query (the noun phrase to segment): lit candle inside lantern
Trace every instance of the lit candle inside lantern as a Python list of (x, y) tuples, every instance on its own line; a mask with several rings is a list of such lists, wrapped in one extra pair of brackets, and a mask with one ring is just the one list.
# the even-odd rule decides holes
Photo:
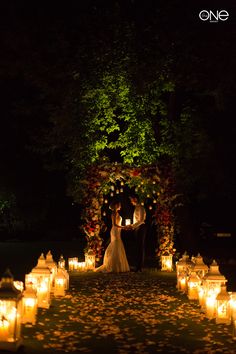
[(86, 267), (86, 263), (84, 262), (78, 262), (78, 271), (84, 271)]
[(161, 258), (161, 271), (172, 271), (172, 255), (166, 255), (168, 256), (162, 255)]
[(78, 267), (78, 258), (76, 257), (72, 257), (74, 258), (68, 258), (68, 262), (69, 270), (70, 271), (76, 270)]
[(192, 271), (188, 279), (188, 298), (191, 300), (198, 300), (198, 295), (199, 291), (198, 291), (201, 281), (196, 272)]
[(216, 323), (221, 323), (230, 324), (231, 320), (230, 305), (230, 296), (226, 289), (226, 285), (221, 285), (221, 290), (217, 296), (216, 299)]
[(65, 295), (65, 291), (67, 286), (67, 279), (63, 269), (59, 269), (57, 275), (55, 277), (54, 295), (55, 296), (63, 296)]
[(58, 268), (65, 269), (65, 260), (63, 256), (64, 255), (61, 255), (59, 260), (58, 263)]
[(93, 250), (91, 249), (89, 249), (85, 255), (85, 266), (86, 270), (94, 270), (95, 268), (96, 255), (95, 254)]
[(14, 286), (13, 277), (8, 269), (3, 276), (1, 280), (0, 291), (0, 350), (13, 351), (17, 351), (20, 346), (22, 342), (21, 333), (22, 309), (22, 292), (20, 291)]
[(125, 225), (131, 225), (131, 219), (125, 219)]
[(26, 287), (31, 283), (32, 283), (33, 288), (37, 291), (38, 303), (38, 307), (47, 308), (51, 307), (50, 306), (50, 302), (51, 280), (51, 271), (47, 265), (46, 262), (45, 258), (43, 253), (42, 253), (38, 260), (38, 264), (34, 267), (29, 275), (26, 275), (25, 279)]
[(186, 292), (187, 288), (187, 275), (184, 273), (183, 273), (179, 275), (179, 290), (183, 292)]
[(37, 306), (37, 294), (36, 290), (34, 290), (32, 285), (33, 284), (29, 285), (23, 293), (23, 312), (22, 323), (30, 323), (35, 324), (36, 320)]
[(206, 304), (206, 317), (210, 319), (214, 318), (215, 316), (216, 299), (216, 294), (214, 293), (210, 293), (206, 298), (205, 302)]

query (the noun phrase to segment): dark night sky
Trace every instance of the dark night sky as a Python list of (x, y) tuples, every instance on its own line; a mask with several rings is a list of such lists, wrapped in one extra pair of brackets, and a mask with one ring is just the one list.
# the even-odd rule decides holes
[[(48, 227), (55, 230), (71, 228), (71, 233), (76, 232), (79, 212), (71, 205), (71, 200), (65, 196), (65, 180), (63, 172), (54, 172), (45, 170), (39, 155), (35, 154), (29, 147), (32, 135), (43, 121), (43, 117), (47, 115), (47, 109), (51, 102), (46, 102), (36, 88), (35, 77), (39, 80), (40, 75), (46, 90), (58, 92), (58, 102), (63, 92), (60, 87), (66, 86), (66, 75), (71, 57), (77, 53), (76, 48), (78, 39), (82, 43), (95, 36), (97, 31), (104, 36), (104, 41), (109, 41), (110, 33), (102, 19), (115, 2), (120, 5), (119, 21), (134, 22), (137, 29), (137, 46), (144, 60), (149, 60), (142, 51), (142, 45), (148, 43), (148, 36), (144, 30), (148, 30), (148, 24), (154, 23), (152, 31), (162, 28), (168, 42), (173, 38), (177, 41), (183, 37), (183, 46), (188, 47), (198, 55), (203, 64), (199, 76), (199, 87), (206, 85), (215, 87), (219, 76), (224, 76), (223, 69), (227, 77), (232, 77), (232, 82), (225, 82), (224, 109), (212, 118), (209, 111), (204, 112), (208, 127), (216, 143), (216, 152), (219, 156), (219, 169), (227, 169), (228, 174), (236, 177), (235, 158), (236, 149), (234, 124), (235, 116), (235, 85), (231, 86), (235, 79), (235, 59), (236, 41), (235, 32), (236, 26), (234, 1), (228, 1), (139, 1), (135, 0), (114, 2), (102, 1), (65, 1), (59, 2), (13, 1), (1, 2), (0, 39), (1, 47), (0, 68), (1, 118), (0, 141), (0, 180), (3, 192), (13, 190), (17, 197), (21, 213), (25, 219), (38, 218), (39, 213), (43, 217), (47, 213)], [(198, 16), (199, 10), (204, 8), (211, 9), (227, 9), (230, 14), (229, 21), (213, 24), (200, 21)], [(214, 70), (204, 64), (204, 57), (212, 58)], [(236, 181), (229, 178), (232, 189), (236, 189)], [(180, 44), (179, 49), (179, 64), (182, 54)], [(160, 3), (160, 12), (152, 11), (157, 8)], [(45, 106), (39, 106), (37, 102), (45, 102)], [(198, 65), (196, 72), (202, 66)], [(33, 114), (28, 114), (29, 108)], [(188, 63), (185, 57), (184, 64)], [(154, 17), (159, 13), (159, 18)], [(56, 95), (52, 95), (56, 101)]]

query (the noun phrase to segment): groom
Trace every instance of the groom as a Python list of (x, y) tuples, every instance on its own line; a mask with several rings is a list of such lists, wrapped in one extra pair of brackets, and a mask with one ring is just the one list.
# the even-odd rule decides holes
[(144, 264), (144, 260), (145, 242), (147, 228), (145, 223), (146, 217), (146, 212), (144, 207), (140, 204), (137, 196), (135, 195), (134, 195), (130, 197), (131, 204), (136, 208), (134, 208), (133, 219), (133, 223), (130, 227), (131, 230), (134, 230), (134, 234), (136, 243), (135, 252), (135, 272), (141, 272)]

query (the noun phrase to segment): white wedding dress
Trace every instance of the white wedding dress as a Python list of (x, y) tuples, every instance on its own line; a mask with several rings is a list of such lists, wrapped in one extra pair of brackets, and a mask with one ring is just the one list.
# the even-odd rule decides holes
[[(130, 270), (126, 255), (126, 254), (123, 243), (121, 237), (121, 228), (117, 228), (119, 227), (113, 225), (111, 229), (110, 236), (111, 234), (111, 240), (107, 248), (106, 249), (103, 260), (103, 264), (99, 267), (95, 269), (95, 272), (113, 272), (117, 273), (124, 272), (129, 272)], [(117, 225), (121, 225), (122, 219), (123, 218), (119, 215), (118, 214), (116, 221)]]

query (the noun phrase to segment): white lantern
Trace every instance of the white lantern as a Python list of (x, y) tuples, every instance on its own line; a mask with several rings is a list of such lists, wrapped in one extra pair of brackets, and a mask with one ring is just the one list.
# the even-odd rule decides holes
[(131, 219), (125, 219), (125, 225), (131, 225)]
[(54, 296), (65, 296), (65, 291), (67, 287), (67, 279), (63, 269), (60, 269), (60, 267), (55, 277), (54, 294)]
[[(194, 263), (190, 260), (189, 256), (186, 251), (180, 259), (180, 260), (176, 262), (176, 266), (177, 284), (177, 289), (178, 287), (179, 281), (178, 277), (179, 279), (180, 274), (185, 274), (185, 280), (186, 282), (189, 274), (190, 274), (191, 270), (194, 265)], [(186, 285), (187, 286), (187, 282)], [(187, 287), (185, 288), (187, 289)], [(183, 291), (182, 289), (181, 291)]]
[(68, 263), (69, 271), (72, 271), (77, 270), (78, 264), (78, 258), (76, 257), (71, 257), (73, 258), (68, 258)]
[(21, 332), (22, 310), (22, 293), (14, 286), (12, 273), (8, 269), (3, 276), (1, 281), (0, 290), (0, 350), (17, 351), (22, 343)]
[(49, 308), (50, 306), (50, 302), (51, 280), (51, 272), (49, 268), (47, 267), (45, 258), (43, 253), (42, 253), (38, 260), (37, 266), (32, 269), (31, 273), (27, 274), (25, 279), (26, 287), (27, 287), (29, 283), (33, 283), (33, 287), (37, 292), (38, 303), (38, 307), (43, 308)]
[(210, 268), (209, 272), (205, 275), (203, 279), (204, 293), (204, 304), (206, 315), (207, 318), (211, 319), (215, 317), (216, 301), (216, 296), (217, 296), (221, 289), (221, 285), (225, 285), (227, 281), (225, 277), (219, 272), (219, 267), (215, 260), (213, 261), (210, 267)]
[(226, 289), (226, 285), (221, 285), (221, 289), (217, 296), (216, 297), (216, 321), (217, 325), (219, 323), (230, 324), (231, 322), (230, 303), (230, 296)]
[(22, 301), (23, 305), (23, 309), (22, 312), (23, 312), (22, 319), (22, 323), (32, 323), (33, 325), (36, 323), (37, 305), (37, 291), (33, 288), (32, 284), (28, 284), (26, 288), (23, 293), (23, 297)]
[(61, 255), (59, 260), (58, 263), (58, 268), (65, 269), (65, 260), (63, 256), (64, 255)]
[(171, 255), (162, 255), (161, 258), (161, 271), (172, 271), (173, 269), (173, 264), (172, 260), (173, 256)]
[(192, 271), (196, 272), (197, 275), (201, 278), (203, 278), (206, 273), (207, 273), (209, 269), (207, 265), (203, 262), (203, 259), (201, 255), (199, 254), (195, 257), (194, 258), (194, 264), (192, 270)]
[(94, 270), (95, 268), (95, 254), (93, 250), (91, 249), (89, 249), (85, 254), (85, 264), (86, 270)]
[(194, 272), (192, 271), (188, 279), (188, 298), (191, 300), (198, 300), (198, 294), (199, 288), (201, 281), (200, 277)]
[(180, 259), (180, 260), (176, 262), (176, 267), (177, 277), (180, 272), (184, 271), (188, 274), (190, 274), (190, 270), (193, 268), (194, 264), (190, 259), (186, 251)]
[(52, 288), (54, 284), (54, 280), (57, 270), (57, 264), (54, 260), (50, 250), (49, 250), (47, 254), (46, 255), (46, 264), (49, 269), (50, 269), (51, 273), (51, 286)]
[(84, 262), (78, 262), (78, 266), (77, 270), (80, 271), (85, 271), (86, 267), (86, 263)]
[(182, 271), (179, 275), (177, 279), (177, 289), (182, 292), (184, 293), (187, 292), (187, 273), (184, 271)]

